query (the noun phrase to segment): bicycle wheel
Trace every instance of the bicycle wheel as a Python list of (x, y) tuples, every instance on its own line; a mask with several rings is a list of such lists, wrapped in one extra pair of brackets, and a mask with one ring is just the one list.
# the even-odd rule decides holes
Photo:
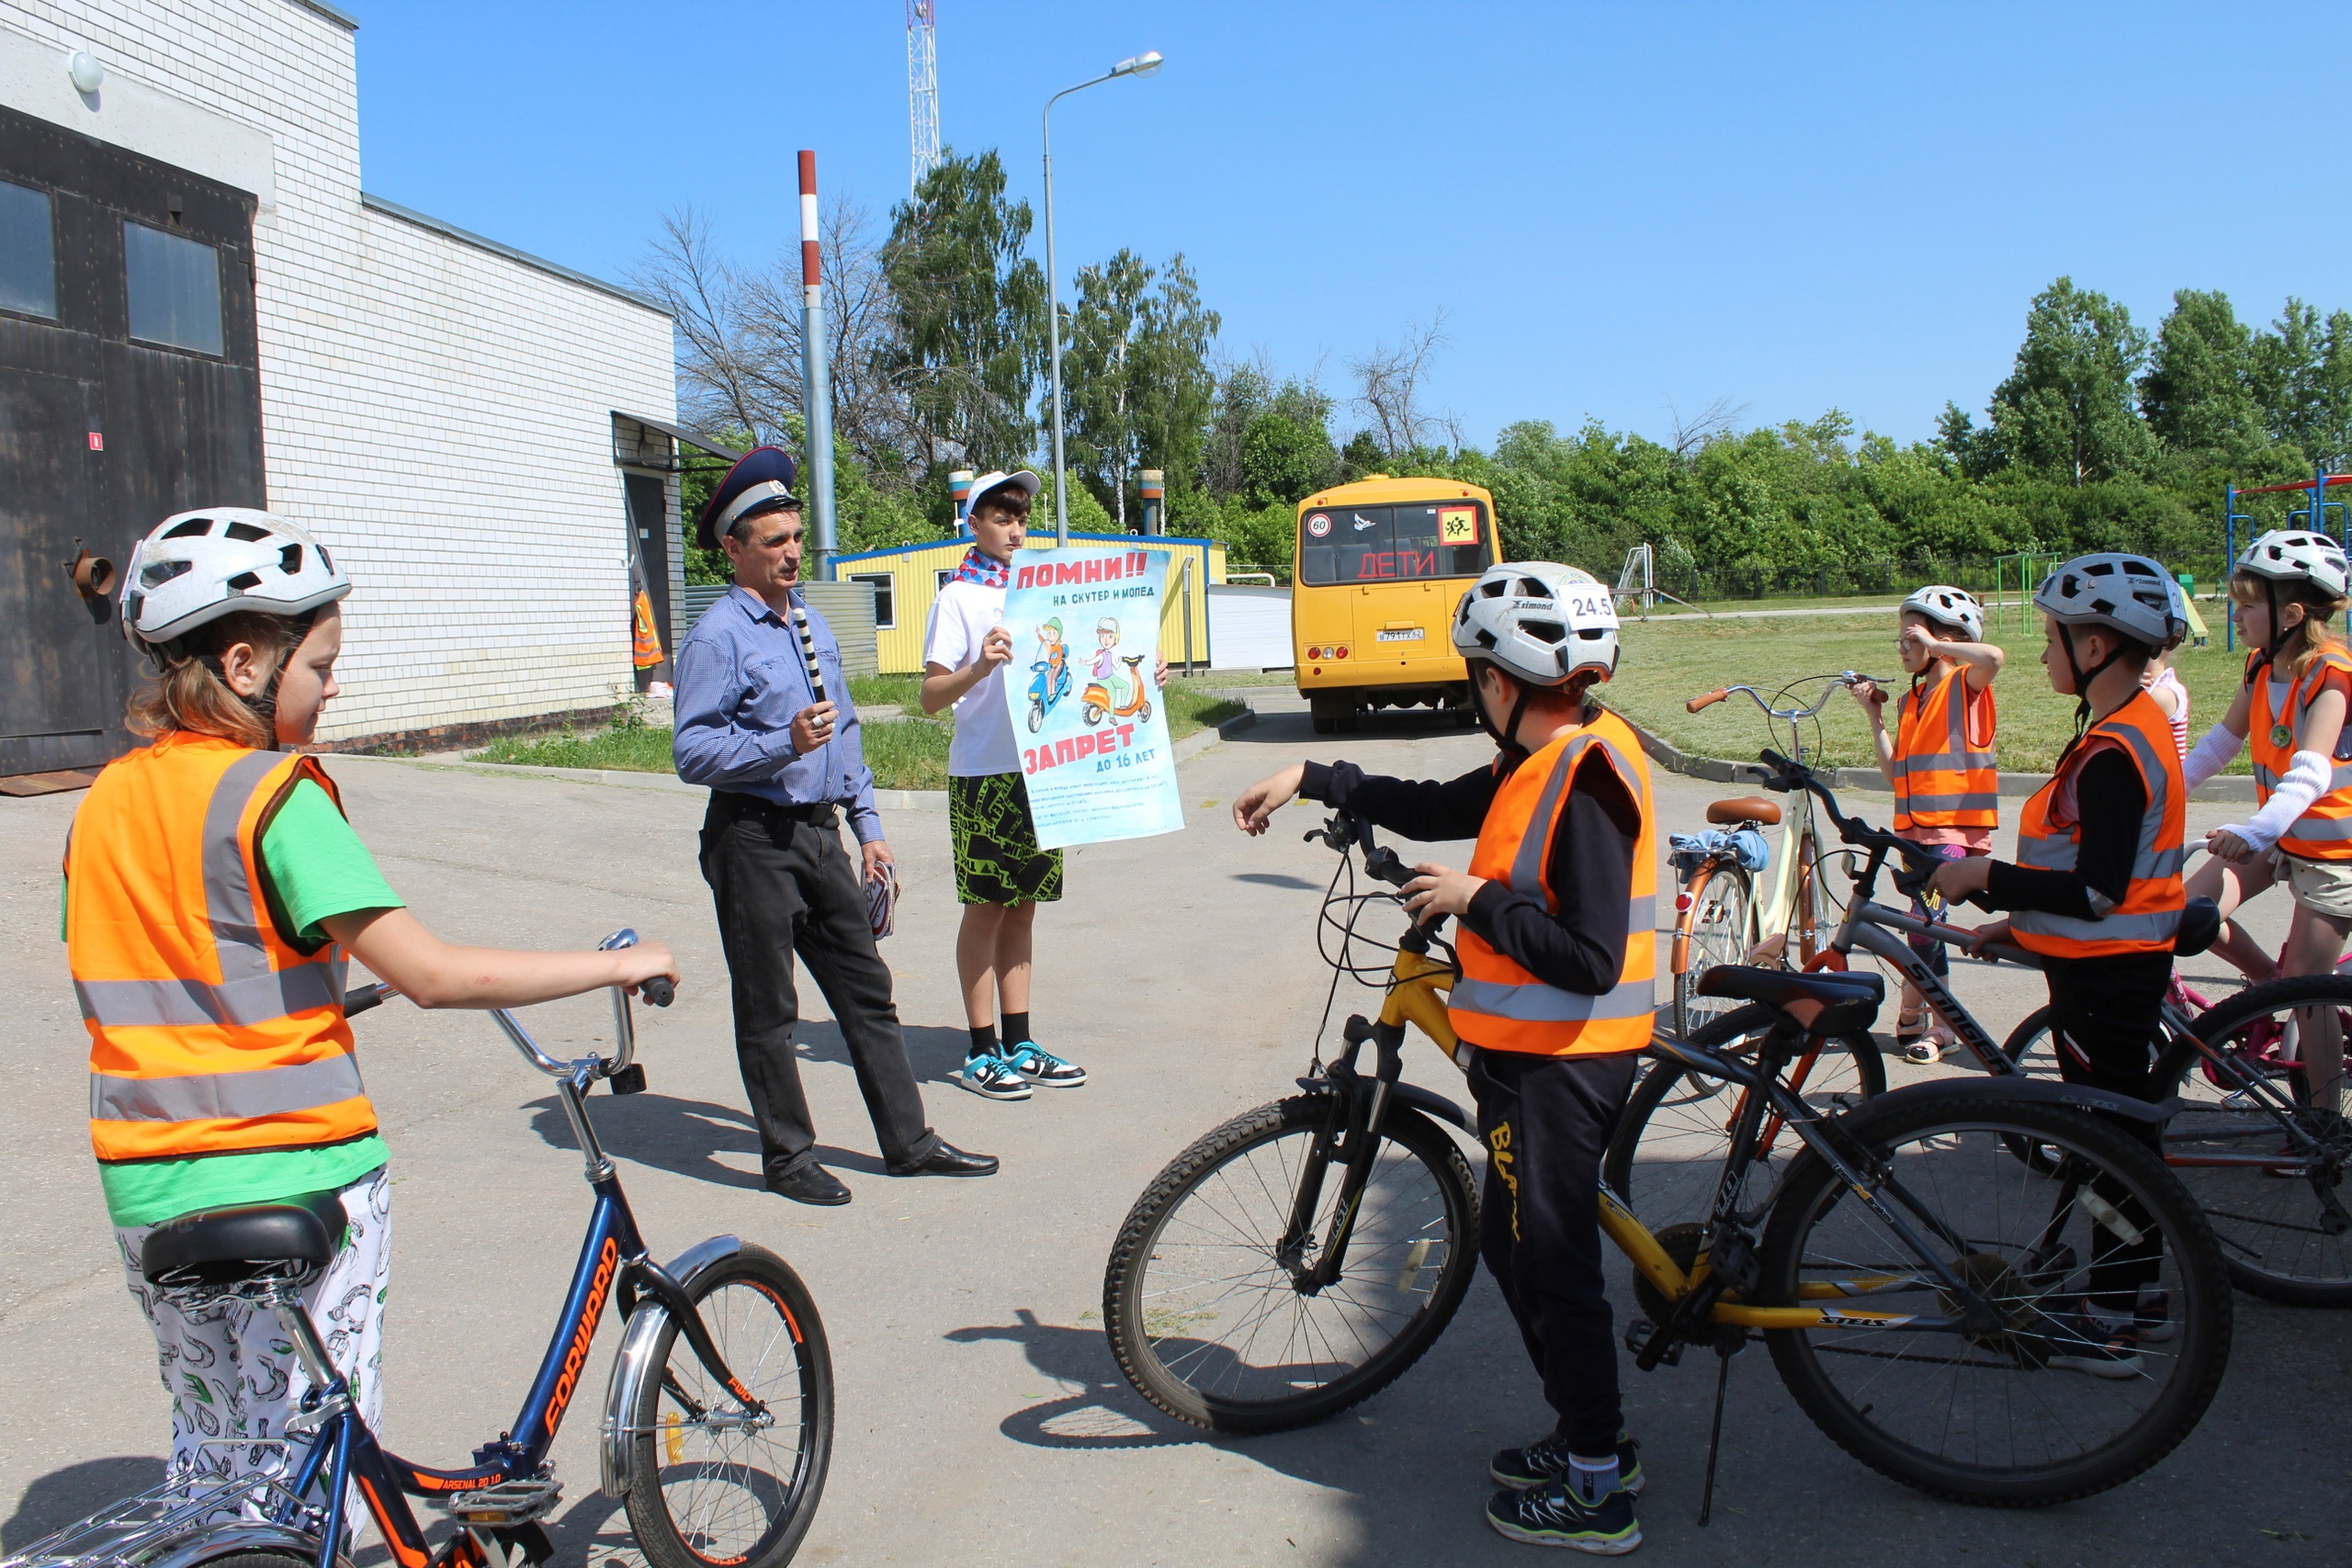
[(1673, 977), (1673, 1011), (1676, 1033), (1690, 1038), (1710, 1021), (1729, 1011), (1736, 1004), (1729, 999), (1700, 997), (1695, 990), (1697, 981), (1711, 966), (1743, 963), (1748, 944), (1749, 879), (1745, 870), (1735, 863), (1720, 862), (1699, 871), (1689, 891), (1691, 905), (1678, 923), (1685, 960)]
[(1133, 1206), (1115, 1240), (1103, 1283), (1106, 1332), (1120, 1367), (1140, 1393), (1171, 1416), (1221, 1432), (1261, 1433), (1319, 1421), (1368, 1397), (1406, 1371), (1430, 1347), (1455, 1312), (1476, 1270), (1478, 1201), (1468, 1166), (1451, 1138), (1418, 1112), (1392, 1107), (1365, 1184), (1340, 1278), (1314, 1294), (1298, 1288), (1298, 1277), (1316, 1265), (1342, 1183), (1340, 1161), (1326, 1168), (1305, 1249), (1295, 1260), (1279, 1256), (1309, 1153), (1332, 1115), (1328, 1096), (1297, 1096), (1246, 1112), (1203, 1137), (1165, 1168)]
[[(2232, 1299), (2215, 1240), (2201, 1213), (2153, 1153), (2114, 1124), (2070, 1108), (2006, 1096), (1998, 1083), (1982, 1081), (1894, 1096), (1842, 1118), (1838, 1126), (1877, 1168), (1875, 1187), (1904, 1217), (1927, 1258), (1860, 1201), (1826, 1162), (1809, 1154), (1795, 1164), (1765, 1226), (1760, 1301), (1786, 1305), (1863, 1294), (1860, 1305), (1898, 1316), (1887, 1327), (1775, 1329), (1765, 1335), (1782, 1381), (1811, 1419), (1858, 1461), (1936, 1497), (2000, 1506), (2039, 1506), (2113, 1488), (2157, 1462), (2191, 1431), (2220, 1385), (2232, 1334)], [(1959, 1316), (1959, 1293), (1939, 1288), (1939, 1264), (1991, 1303), (1993, 1318), (1976, 1329), (1905, 1326), (1910, 1321)], [(2016, 1159), (2009, 1145), (2020, 1140), (2054, 1151), (2050, 1171)]]
[(2165, 1130), (2165, 1158), (2213, 1224), (2233, 1281), (2250, 1293), (2289, 1305), (2352, 1307), (2352, 1189), (2345, 1179), (2352, 1162), (2352, 1128), (2338, 1109), (2312, 1105), (2307, 1074), (2292, 1064), (2329, 1022), (2339, 1041), (2352, 1034), (2352, 977), (2290, 976), (2248, 988), (2199, 1017), (2195, 1040), (2176, 1041), (2158, 1065), (2160, 1081), (2176, 1087), (2184, 1107)]
[(626, 1508), (635, 1540), (653, 1568), (776, 1568), (789, 1561), (812, 1520), (826, 1479), (832, 1429), (832, 1377), (824, 1329), (808, 1290), (786, 1262), (763, 1248), (749, 1246), (695, 1279), (689, 1293), (734, 1382), (766, 1409), (763, 1416), (751, 1416), (738, 1393), (714, 1381), (674, 1320), (665, 1324), (651, 1350), (662, 1375), (647, 1379), (629, 1419), (633, 1434)]
[[(1746, 1099), (1745, 1092), (1727, 1092), (1723, 1081), (1660, 1058), (1650, 1066), (1630, 1097), (1603, 1160), (1603, 1178), (1654, 1233), (1670, 1224), (1708, 1219), (1735, 1124)], [(1884, 1063), (1869, 1036), (1856, 1035), (1823, 1042), (1811, 1063), (1792, 1063), (1788, 1077), (1804, 1102), (1820, 1115), (1833, 1114), (1884, 1091)], [(1751, 1003), (1720, 1015), (1689, 1039), (1690, 1043), (1751, 1058), (1775, 1015), (1766, 1007)], [(1754, 1190), (1764, 1190), (1803, 1145), (1793, 1133), (1780, 1129), (1746, 1174)]]

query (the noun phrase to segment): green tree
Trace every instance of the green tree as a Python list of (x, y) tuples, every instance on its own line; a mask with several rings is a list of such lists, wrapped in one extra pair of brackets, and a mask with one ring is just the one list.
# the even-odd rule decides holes
[(1005, 199), (1006, 177), (995, 151), (970, 157), (950, 154), (927, 174), (910, 199), (893, 208), (891, 232), (882, 251), (882, 267), (891, 290), (896, 338), (887, 355), (908, 400), (927, 467), (954, 455), (976, 469), (1014, 466), (1030, 452), (1035, 440), (1030, 393), (1045, 366), (1045, 279), (1024, 251), (1033, 220), (1028, 204)]
[(1180, 254), (1159, 273), (1123, 248), (1105, 265), (1082, 268), (1077, 276), (1078, 299), (1066, 321), (1064, 378), (1070, 465), (1083, 474), (1121, 530), (1126, 529), (1127, 502), (1137, 469), (1157, 465), (1182, 489), (1193, 479), (1216, 389), (1206, 355), (1219, 323), (1216, 314), (1201, 307), (1195, 279)]
[(2141, 408), (2151, 433), (2169, 449), (2187, 457), (2243, 462), (2268, 443), (2263, 411), (2254, 393), (2255, 333), (2237, 319), (2225, 293), (2186, 289), (2175, 292), (2173, 309), (2158, 327), (2146, 372), (2138, 384)]
[(2127, 309), (2096, 291), (2076, 289), (2069, 277), (2062, 276), (2034, 299), (2012, 373), (1996, 390), (1990, 410), (1993, 435), (2003, 461), (2075, 486), (2149, 470), (2154, 442), (2133, 403), (2132, 382), (2146, 358), (2147, 335), (2132, 324)]

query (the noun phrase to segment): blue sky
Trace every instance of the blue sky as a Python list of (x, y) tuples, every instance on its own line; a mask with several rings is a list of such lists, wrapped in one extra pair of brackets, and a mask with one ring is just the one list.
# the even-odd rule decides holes
[[(1056, 108), (1057, 232), (1063, 277), (1120, 247), (1190, 257), (1230, 355), (1265, 354), (1345, 396), (1349, 360), (1443, 309), (1450, 342), (1434, 366), (1431, 400), (1478, 446), (1516, 418), (1662, 432), (1721, 397), (1744, 407), (1743, 424), (1812, 417), (1833, 404), (1901, 440), (1926, 437), (1947, 398), (1976, 410), (2008, 367), (2030, 295), (2060, 273), (2120, 298), (2152, 330), (2177, 287), (2225, 288), (2245, 316), (2267, 321), (2289, 295), (2352, 308), (2343, 264), (2352, 211), (2339, 197), (2346, 137), (2321, 47), (2341, 32), (2342, 11), (2286, 6), (1219, 4), (937, 3), (942, 128), (952, 147), (1003, 151), (1016, 194), (1039, 205), (1038, 112), (1047, 96), (1146, 48), (1168, 57), (1157, 78), (1094, 86)], [(364, 180), (369, 191), (588, 272), (617, 278), (643, 256), (663, 209), (692, 206), (740, 258), (762, 258), (796, 241), (794, 152), (815, 147), (824, 190), (853, 194), (883, 223), (908, 184), (903, 7), (895, 0), (768, 4), (344, 0), (357, 12)]]

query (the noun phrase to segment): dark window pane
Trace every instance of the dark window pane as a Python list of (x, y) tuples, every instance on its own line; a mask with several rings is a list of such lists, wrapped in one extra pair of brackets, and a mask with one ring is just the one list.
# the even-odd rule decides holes
[(875, 611), (876, 629), (895, 629), (895, 576), (889, 573), (871, 574), (852, 574), (848, 581), (873, 585), (875, 589)]
[(130, 335), (133, 338), (216, 355), (223, 354), (223, 343), (218, 254), (211, 246), (126, 220), (125, 227), (126, 281)]
[(0, 308), (51, 319), (56, 316), (54, 261), (50, 197), (44, 192), (0, 181)]
[(1476, 502), (1456, 502), (1365, 507), (1334, 507), (1309, 512), (1302, 520), (1297, 580), (1310, 585), (1476, 575), (1490, 558), (1485, 508)]

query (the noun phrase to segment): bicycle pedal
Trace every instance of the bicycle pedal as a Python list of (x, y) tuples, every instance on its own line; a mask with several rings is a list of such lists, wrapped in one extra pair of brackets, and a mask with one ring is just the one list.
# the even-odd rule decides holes
[(440, 1504), (453, 1518), (469, 1526), (511, 1528), (535, 1522), (550, 1514), (561, 1499), (561, 1483), (553, 1477), (527, 1477), (506, 1481), (487, 1488), (450, 1495)]

